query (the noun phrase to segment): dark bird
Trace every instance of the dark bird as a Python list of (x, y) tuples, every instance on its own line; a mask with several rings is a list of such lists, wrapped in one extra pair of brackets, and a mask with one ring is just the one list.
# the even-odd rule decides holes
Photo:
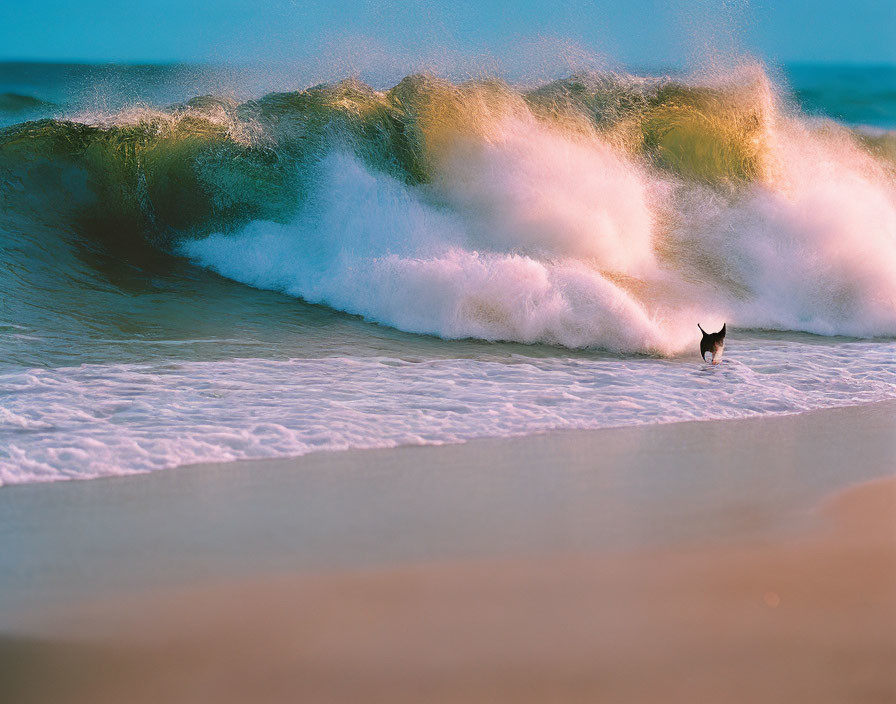
[(703, 335), (700, 345), (701, 356), (705, 362), (705, 356), (708, 352), (712, 354), (712, 364), (716, 364), (721, 361), (724, 349), (726, 332), (726, 324), (723, 324), (722, 329), (715, 333), (706, 333), (698, 322), (698, 327)]

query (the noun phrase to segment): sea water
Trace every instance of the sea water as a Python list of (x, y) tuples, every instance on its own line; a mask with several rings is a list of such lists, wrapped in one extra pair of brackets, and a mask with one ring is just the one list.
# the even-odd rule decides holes
[[(521, 85), (495, 77), (460, 80), (420, 74), (374, 87), (354, 79), (270, 92), (258, 74), (242, 84), (236, 69), (1, 64), (0, 73), (0, 484), (127, 474), (202, 462), (522, 435), (562, 428), (588, 428), (787, 413), (896, 398), (896, 68), (789, 67), (782, 73), (747, 60), (718, 70), (687, 74), (609, 71), (578, 74)], [(711, 332), (727, 322), (725, 361), (715, 367), (700, 360), (698, 323)]]

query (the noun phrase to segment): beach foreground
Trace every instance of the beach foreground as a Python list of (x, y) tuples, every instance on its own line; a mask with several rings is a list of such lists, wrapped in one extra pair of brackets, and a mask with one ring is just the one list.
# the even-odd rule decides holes
[[(317, 455), (294, 461), (191, 468), (142, 477), (11, 488), (0, 491), (0, 517), (16, 548), (3, 559), (7, 595), (3, 617), (8, 635), (0, 644), (0, 675), (14, 702), (287, 702), (504, 702), (691, 702), (892, 702), (896, 695), (896, 507), (894, 404), (880, 404), (782, 417), (558, 434), (447, 447)], [(79, 529), (86, 517), (102, 535)], [(308, 513), (320, 531), (307, 532)]]

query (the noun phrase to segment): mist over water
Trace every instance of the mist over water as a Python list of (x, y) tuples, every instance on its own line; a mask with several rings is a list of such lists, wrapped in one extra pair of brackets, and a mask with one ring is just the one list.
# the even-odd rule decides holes
[[(886, 368), (896, 334), (896, 141), (892, 73), (868, 69), (863, 103), (845, 97), (841, 72), (801, 68), (783, 82), (754, 60), (740, 60), (676, 77), (595, 70), (521, 86), (489, 76), (459, 82), (417, 73), (376, 89), (352, 78), (295, 92), (214, 93), (223, 75), (182, 67), (166, 69), (6, 66), (0, 72), (0, 235), (5, 266), (0, 273), (0, 385), (9, 399), (0, 427), (0, 479), (3, 483), (137, 471), (199, 461), (412, 442), (444, 442), (491, 434), (783, 412), (892, 397), (896, 389)], [(730, 404), (704, 403), (696, 415), (688, 399), (705, 381), (693, 376), (700, 321), (707, 329), (729, 324), (729, 360)], [(175, 403), (139, 390), (158, 374), (175, 376), (179, 390), (215, 399), (216, 377), (233, 375), (238, 413), (220, 416), (215, 405), (199, 405), (215, 432)], [(341, 373), (354, 360), (363, 365), (364, 383), (332, 388), (332, 399), (280, 375)], [(451, 407), (406, 404), (400, 397), (409, 362)], [(523, 412), (501, 398), (515, 398), (520, 384), (568, 389), (579, 400), (536, 394)], [(288, 413), (313, 398), (320, 401), (333, 425), (357, 426), (322, 438), (307, 430), (327, 421), (313, 412)], [(264, 372), (291, 391), (275, 415), (265, 415)], [(361, 398), (378, 399), (383, 424), (356, 412)], [(488, 395), (462, 391), (476, 374), (491, 378)], [(838, 367), (825, 368), (850, 359), (856, 382), (837, 384)], [(110, 97), (87, 99), (92, 78)], [(581, 387), (583, 368), (603, 385)], [(435, 380), (429, 363), (444, 360)]]

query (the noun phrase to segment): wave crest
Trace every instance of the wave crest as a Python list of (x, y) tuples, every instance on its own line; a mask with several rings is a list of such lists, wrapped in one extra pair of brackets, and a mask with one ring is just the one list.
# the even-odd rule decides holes
[(691, 81), (606, 74), (577, 76), (525, 91), (491, 79), (456, 84), (429, 76), (410, 76), (388, 91), (377, 91), (354, 80), (238, 103), (205, 95), (165, 111), (137, 109), (116, 115), (26, 123), (0, 131), (1, 196), (10, 207), (52, 213), (83, 224), (87, 238), (100, 229), (168, 249), (252, 286), (277, 289), (409, 331), (456, 337), (537, 342), (669, 355), (694, 343), (697, 322), (863, 336), (896, 335), (896, 184), (887, 135), (857, 134), (833, 123), (806, 119), (788, 105), (760, 67), (750, 66), (711, 80)]

